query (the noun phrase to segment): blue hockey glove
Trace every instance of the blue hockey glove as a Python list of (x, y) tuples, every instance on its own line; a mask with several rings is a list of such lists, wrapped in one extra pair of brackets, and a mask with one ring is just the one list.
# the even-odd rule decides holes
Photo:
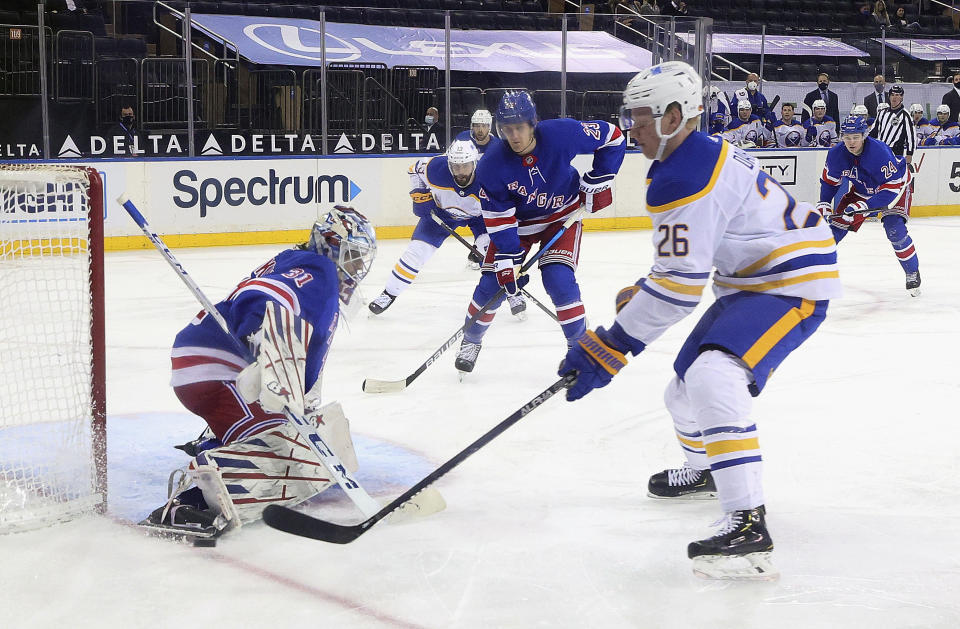
[(594, 389), (605, 387), (627, 362), (626, 356), (617, 348), (614, 340), (607, 330), (600, 326), (595, 332), (588, 330), (568, 351), (558, 370), (558, 375), (563, 375), (575, 369), (578, 373), (576, 381), (567, 391), (566, 396), (567, 401), (574, 401), (583, 397)]
[(851, 216), (860, 213), (868, 212), (869, 210), (868, 206), (866, 201), (861, 200), (848, 204), (843, 210), (843, 214), (847, 216)]
[(494, 257), (494, 271), (499, 285), (505, 290), (507, 294), (512, 296), (518, 294), (520, 290), (529, 282), (529, 276), (525, 275), (520, 275), (519, 268), (525, 255), (525, 251), (521, 250), (513, 253), (497, 252)]
[(438, 210), (437, 206), (430, 189), (424, 187), (411, 190), (410, 194), (413, 205), (413, 213), (419, 218), (429, 217), (432, 211)]

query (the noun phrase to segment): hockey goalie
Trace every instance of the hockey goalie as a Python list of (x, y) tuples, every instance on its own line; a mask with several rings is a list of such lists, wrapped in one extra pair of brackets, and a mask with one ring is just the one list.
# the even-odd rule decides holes
[(309, 242), (283, 251), (253, 271), (216, 307), (236, 336), (246, 340), (256, 362), (248, 365), (229, 337), (203, 310), (176, 336), (171, 354), (173, 391), (188, 410), (204, 419), (208, 426), (198, 439), (179, 447), (193, 457), (186, 468), (171, 473), (168, 502), (154, 511), (140, 524), (170, 536), (199, 539), (215, 538), (225, 531), (259, 519), (268, 504), (294, 506), (324, 491), (336, 482), (301, 434), (287, 419), (284, 409), (295, 409), (352, 473), (358, 467), (347, 420), (337, 403), (322, 406), (320, 394), (322, 370), (340, 314), (340, 307), (349, 305), (355, 289), (370, 270), (376, 251), (375, 233), (367, 219), (353, 208), (337, 206), (313, 225)]

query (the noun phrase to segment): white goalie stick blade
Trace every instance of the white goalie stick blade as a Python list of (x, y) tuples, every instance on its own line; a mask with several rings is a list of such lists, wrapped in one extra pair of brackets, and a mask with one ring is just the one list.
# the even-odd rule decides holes
[(708, 555), (700, 556), (693, 558), (693, 571), (696, 576), (707, 579), (726, 580), (770, 581), (778, 579), (780, 575), (776, 567), (771, 563), (771, 552), (757, 552), (739, 556)]
[(388, 523), (401, 523), (431, 515), (445, 509), (447, 505), (446, 501), (436, 488), (428, 487), (409, 500), (384, 519)]
[(397, 381), (381, 380), (369, 378), (363, 381), (362, 388), (363, 392), (376, 394), (402, 391), (407, 387), (406, 379)]

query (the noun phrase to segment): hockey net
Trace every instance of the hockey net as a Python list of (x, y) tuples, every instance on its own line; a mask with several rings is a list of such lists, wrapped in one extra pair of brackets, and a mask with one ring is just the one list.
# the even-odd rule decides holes
[(45, 165), (0, 165), (0, 302), (3, 306), (0, 321), (0, 481), (0, 534), (44, 527), (104, 507), (106, 496), (106, 465), (103, 306), (103, 199), (101, 178), (94, 169)]

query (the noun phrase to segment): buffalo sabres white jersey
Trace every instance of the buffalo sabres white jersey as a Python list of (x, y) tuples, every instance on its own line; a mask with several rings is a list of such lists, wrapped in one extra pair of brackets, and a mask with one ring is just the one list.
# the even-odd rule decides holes
[(481, 211), (479, 195), (479, 186), (475, 177), (473, 182), (465, 188), (460, 188), (454, 181), (447, 164), (447, 158), (445, 155), (420, 158), (408, 171), (410, 178), (411, 191), (420, 188), (429, 188), (437, 206), (450, 214), (455, 219), (464, 220), (481, 215)]
[(748, 146), (763, 147), (772, 143), (772, 138), (769, 131), (765, 126), (762, 120), (756, 115), (751, 115), (750, 119), (745, 122), (739, 118), (735, 118), (731, 121), (723, 135), (724, 139), (738, 146)]
[(714, 268), (713, 287), (717, 298), (743, 291), (798, 297), (811, 300), (827, 300), (841, 295), (835, 243), (831, 230), (811, 205), (797, 201), (747, 153), (722, 140), (695, 131), (665, 160), (652, 163), (648, 174), (647, 205), (654, 227), (654, 264), (649, 274), (637, 283), (641, 289), (617, 315), (617, 321), (629, 335), (648, 344), (695, 308)]
[(778, 120), (774, 126), (773, 131), (775, 141), (777, 147), (784, 148), (805, 147), (809, 145), (806, 140), (806, 129), (803, 125), (797, 118), (793, 118), (789, 124), (782, 120)]
[(957, 122), (948, 121), (941, 124), (936, 118), (931, 124), (931, 132), (925, 142), (928, 145), (951, 145), (960, 132), (960, 127)]
[(807, 119), (804, 125), (807, 131), (806, 138), (807, 146), (816, 147), (824, 147), (828, 148), (833, 146), (837, 143), (839, 139), (836, 122), (829, 116), (825, 116), (819, 121), (812, 117)]
[(921, 117), (919, 121), (915, 121), (915, 126), (917, 134), (917, 144), (919, 147), (920, 144), (934, 133), (934, 128), (931, 124), (930, 121), (923, 117)]

